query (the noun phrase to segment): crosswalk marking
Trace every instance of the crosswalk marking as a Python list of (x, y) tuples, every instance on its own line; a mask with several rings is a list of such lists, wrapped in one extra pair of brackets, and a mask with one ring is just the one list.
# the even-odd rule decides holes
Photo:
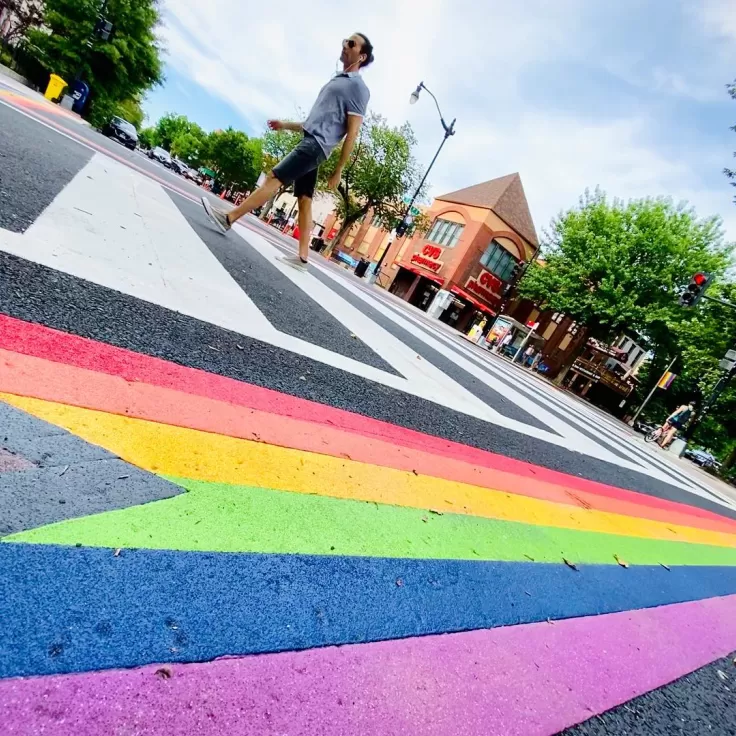
[[(638, 472), (724, 504), (730, 501), (637, 441), (612, 420), (549, 386), (542, 380), (494, 356), (484, 354), (454, 332), (385, 293), (370, 288), (347, 273), (318, 262), (312, 264), (313, 273), (299, 273), (278, 261), (278, 255), (295, 245), (263, 227), (235, 228), (243, 247), (259, 255), (296, 290), (313, 301), (400, 375), (396, 375), (280, 330), (267, 317), (200, 238), (185, 215), (159, 183), (103, 155), (95, 154), (23, 236), (0, 229), (0, 246), (2, 250), (292, 352), (532, 438)], [(466, 374), (491, 389), (490, 399), (499, 395), (539, 423), (538, 427), (502, 413), (508, 410), (480, 398), (472, 389), (477, 383), (458, 383), (458, 377)], [(410, 331), (417, 351), (419, 342), (431, 351), (427, 360), (400, 339), (401, 331)], [(356, 299), (382, 316), (382, 325), (356, 305)], [(432, 362), (432, 356), (443, 355), (442, 368)], [(337, 287), (351, 291), (350, 303)], [(457, 366), (458, 373), (453, 377), (451, 366)]]

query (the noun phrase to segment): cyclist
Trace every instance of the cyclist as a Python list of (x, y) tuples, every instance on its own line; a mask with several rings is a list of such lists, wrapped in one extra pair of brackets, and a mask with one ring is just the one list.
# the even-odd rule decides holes
[(678, 431), (685, 429), (693, 417), (695, 409), (695, 405), (692, 401), (677, 408), (667, 419), (662, 427), (662, 434), (659, 443), (662, 448), (666, 448), (673, 442)]

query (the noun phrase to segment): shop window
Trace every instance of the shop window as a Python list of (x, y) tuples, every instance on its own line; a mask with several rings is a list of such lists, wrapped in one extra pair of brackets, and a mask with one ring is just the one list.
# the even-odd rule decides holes
[(446, 220), (436, 219), (427, 236), (427, 241), (433, 243), (450, 248), (455, 246), (458, 242), (464, 229), (464, 225)]
[(507, 282), (510, 280), (514, 267), (520, 262), (495, 240), (493, 240), (483, 255), (480, 260), (482, 266), (502, 280)]

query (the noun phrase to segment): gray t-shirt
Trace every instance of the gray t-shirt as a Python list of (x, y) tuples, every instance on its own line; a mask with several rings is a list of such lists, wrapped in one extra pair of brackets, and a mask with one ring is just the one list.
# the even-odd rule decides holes
[(346, 135), (348, 115), (364, 116), (371, 95), (361, 76), (355, 72), (337, 74), (322, 88), (314, 105), (303, 127), (304, 131), (315, 138), (327, 157)]

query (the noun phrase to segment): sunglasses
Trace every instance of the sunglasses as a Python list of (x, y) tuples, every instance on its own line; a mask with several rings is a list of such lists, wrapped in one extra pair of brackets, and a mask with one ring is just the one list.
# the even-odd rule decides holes
[(343, 42), (344, 45), (347, 45), (348, 48), (352, 49), (356, 47), (357, 43), (354, 39), (344, 39)]

